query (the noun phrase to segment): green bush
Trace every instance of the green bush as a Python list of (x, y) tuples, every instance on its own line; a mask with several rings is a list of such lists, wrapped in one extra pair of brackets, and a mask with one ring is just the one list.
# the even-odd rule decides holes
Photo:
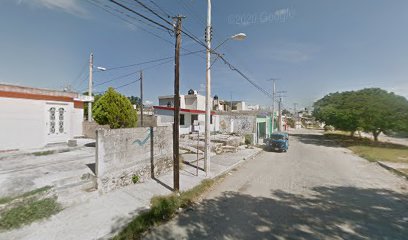
[(93, 108), (93, 113), (94, 119), (98, 124), (103, 125), (109, 125), (111, 129), (120, 128), (129, 128), (136, 127), (137, 121), (137, 113), (133, 106), (128, 98), (115, 91), (113, 88), (109, 88), (98, 100)]
[(133, 175), (132, 177), (132, 181), (135, 185), (138, 181), (139, 183), (139, 176), (137, 175)]
[(250, 134), (246, 134), (245, 137), (245, 144), (248, 145), (252, 144), (252, 135)]

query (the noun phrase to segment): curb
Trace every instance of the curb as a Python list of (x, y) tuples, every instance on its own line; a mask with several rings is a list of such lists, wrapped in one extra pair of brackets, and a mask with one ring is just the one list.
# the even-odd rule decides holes
[(42, 152), (46, 152), (48, 153), (44, 155), (51, 155), (61, 153), (68, 152), (80, 149), (84, 147), (85, 146), (78, 146), (74, 147), (67, 147), (51, 149), (47, 150), (48, 149), (39, 149), (31, 150), (24, 152), (16, 153), (5, 156), (0, 156), (0, 160), (14, 159), (15, 158), (30, 156), (36, 156), (36, 154), (41, 154)]
[(211, 177), (211, 179), (213, 179), (222, 175), (226, 173), (239, 166), (245, 162), (254, 158), (263, 151), (262, 149), (258, 149), (258, 151), (252, 154), (247, 157), (245, 157), (236, 163), (230, 166), (226, 169), (218, 173)]
[(377, 164), (385, 169), (386, 169), (406, 179), (407, 181), (408, 179), (408, 174), (405, 173), (389, 166), (379, 161), (376, 161)]

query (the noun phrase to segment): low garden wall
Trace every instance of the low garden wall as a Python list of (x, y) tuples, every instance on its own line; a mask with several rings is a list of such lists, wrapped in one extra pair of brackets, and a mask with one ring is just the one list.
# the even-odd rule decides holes
[(143, 128), (115, 129), (106, 130), (102, 129), (97, 131), (96, 138), (96, 164), (95, 169), (97, 177), (97, 189), (103, 193), (108, 192), (126, 185), (133, 184), (133, 179), (142, 182), (153, 176), (157, 176), (171, 169), (173, 161), (172, 156), (173, 152), (172, 145), (172, 127), (147, 127)]

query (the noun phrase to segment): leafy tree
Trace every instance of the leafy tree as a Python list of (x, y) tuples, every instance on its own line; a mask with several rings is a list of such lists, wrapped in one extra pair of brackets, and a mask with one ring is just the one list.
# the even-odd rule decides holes
[(364, 131), (372, 133), (376, 141), (378, 140), (378, 136), (381, 132), (394, 131), (405, 131), (408, 127), (408, 100), (405, 98), (378, 88), (372, 88), (370, 89), (364, 89), (359, 91), (359, 97), (364, 103), (362, 107), (363, 113), (361, 116), (361, 126)]
[(291, 116), (293, 115), (289, 110), (285, 109), (282, 110), (282, 115)]
[(140, 109), (142, 105), (142, 103), (141, 98), (136, 96), (137, 97), (133, 96), (132, 96), (128, 97), (128, 98), (132, 104), (132, 105), (136, 105), (138, 109)]
[(378, 88), (368, 88), (363, 90), (338, 93), (332, 93), (315, 102), (313, 115), (318, 120), (334, 127), (340, 130), (350, 131), (353, 136), (354, 132), (361, 129), (367, 132), (372, 133), (375, 141), (378, 141), (378, 137), (381, 132), (394, 131), (402, 131), (408, 129), (408, 100), (405, 98)]
[(292, 118), (286, 118), (287, 123), (291, 128), (295, 128), (295, 122), (294, 118), (290, 117)]
[(319, 121), (323, 122), (327, 125), (331, 125), (338, 129), (351, 132), (351, 135), (353, 135), (360, 125), (359, 120), (360, 110), (355, 104), (352, 99), (354, 95), (354, 92), (346, 92), (340, 93), (332, 93), (315, 102), (314, 107), (313, 116)]
[(137, 114), (128, 98), (115, 91), (113, 88), (109, 88), (95, 104), (93, 110), (94, 120), (99, 124), (103, 125), (108, 124), (112, 128), (125, 128), (136, 127), (137, 119)]

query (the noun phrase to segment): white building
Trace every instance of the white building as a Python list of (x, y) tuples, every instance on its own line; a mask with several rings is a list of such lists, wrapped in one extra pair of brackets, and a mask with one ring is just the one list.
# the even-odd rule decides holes
[(0, 84), (0, 150), (6, 150), (36, 148), (43, 147), (48, 144), (65, 142), (77, 136), (82, 136), (83, 108), (85, 98), (77, 93), (18, 86), (2, 84)]
[[(196, 131), (205, 132), (205, 96), (199, 95), (196, 91), (190, 90), (188, 95), (180, 95), (180, 134), (188, 134), (192, 132)], [(159, 96), (159, 106), (154, 106), (154, 112), (157, 117), (157, 125), (165, 125), (172, 124), (174, 119), (174, 96)], [(216, 112), (211, 112), (210, 123), (210, 132), (219, 131), (219, 116), (214, 113)]]

